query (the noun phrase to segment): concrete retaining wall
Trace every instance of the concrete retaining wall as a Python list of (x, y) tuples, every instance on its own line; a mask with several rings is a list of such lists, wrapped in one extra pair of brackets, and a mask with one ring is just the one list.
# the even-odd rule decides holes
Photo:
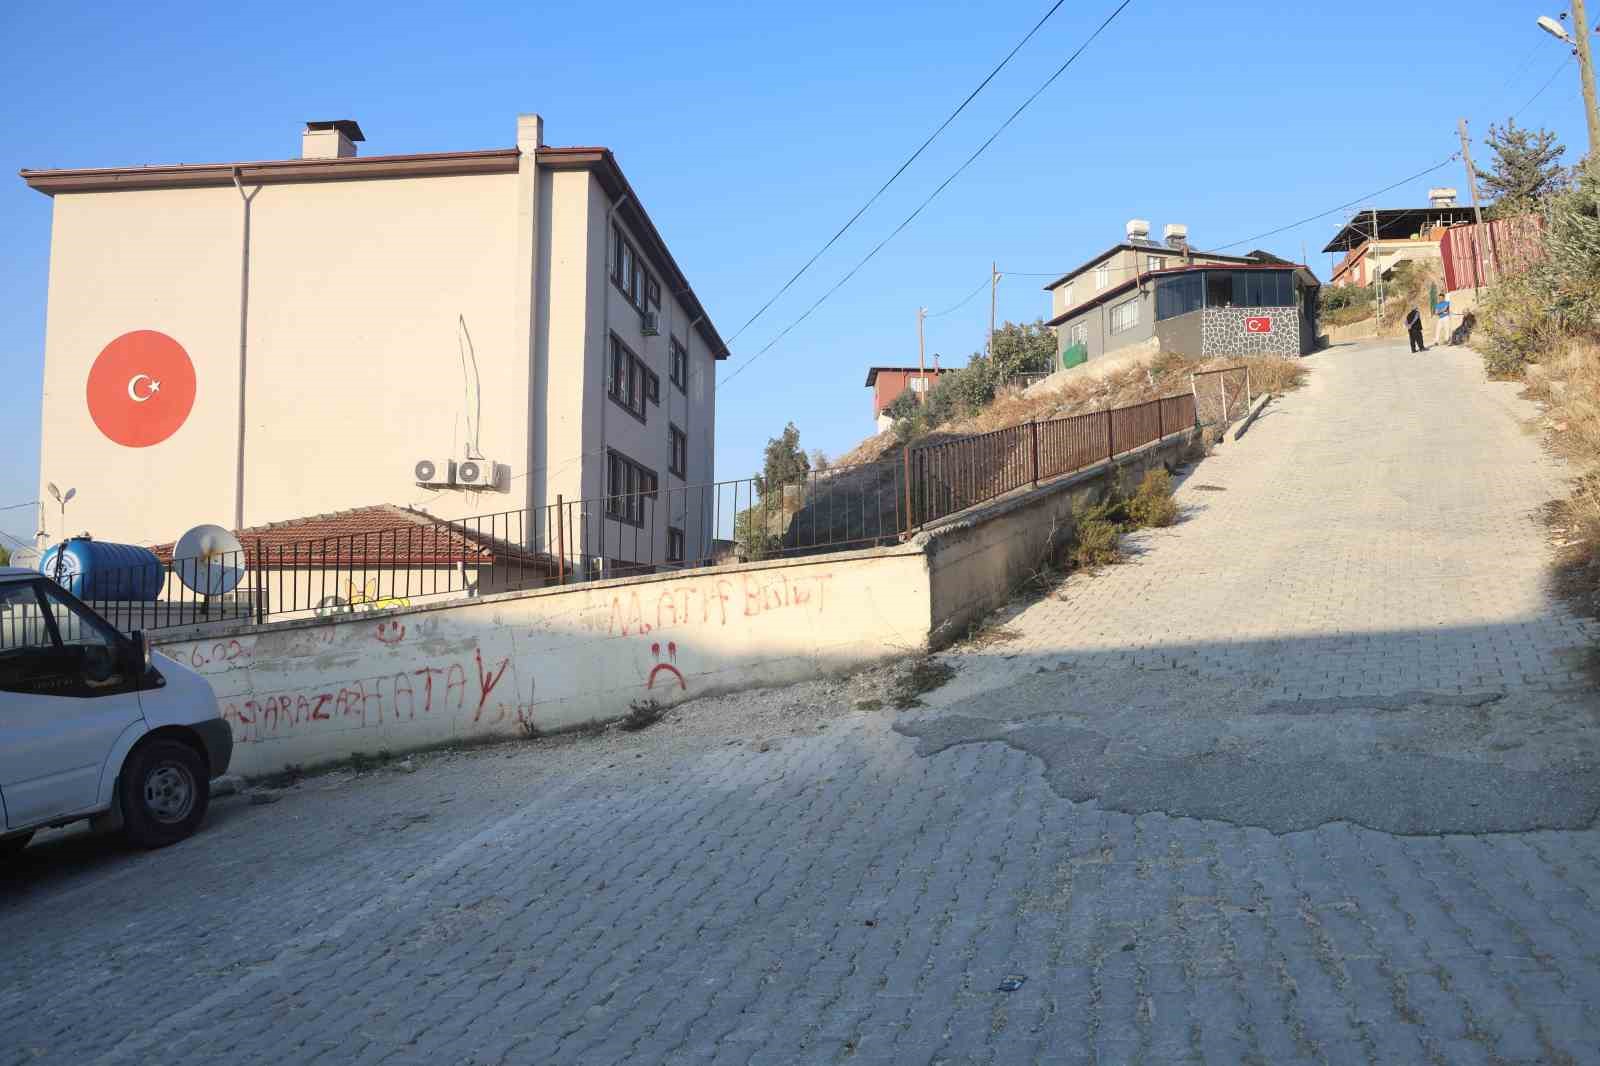
[(927, 556), (910, 545), (507, 594), (331, 621), (310, 620), (156, 635), (156, 649), (206, 675), (236, 736), (233, 771), (248, 776), (367, 754), (483, 737), (520, 735), (527, 729), (554, 730), (625, 714), (634, 701), (672, 702), (721, 691), (787, 683), (854, 668), (925, 646), (930, 626)]
[(1072, 509), (1079, 501), (1098, 502), (1113, 483), (1129, 493), (1150, 467), (1178, 462), (1195, 444), (1199, 431), (1191, 430), (1151, 444), (1038, 489), (977, 508), (914, 538), (911, 543), (927, 553), (931, 587), (931, 646), (941, 646), (962, 637), (971, 623), (1007, 602), (1018, 585), (1032, 576), (1073, 529)]
[(1150, 466), (1176, 460), (1195, 439), (1190, 430), (1042, 487), (993, 502), (928, 530), (899, 546), (508, 593), (331, 618), (167, 631), (155, 635), (156, 650), (198, 670), (211, 684), (236, 739), (233, 772), (253, 776), (365, 754), (566, 728), (625, 715), (635, 702), (673, 703), (696, 696), (798, 681), (920, 651), (959, 638), (970, 622), (1004, 603), (1070, 529), (1073, 503), (1101, 496), (1114, 478), (1130, 489)]

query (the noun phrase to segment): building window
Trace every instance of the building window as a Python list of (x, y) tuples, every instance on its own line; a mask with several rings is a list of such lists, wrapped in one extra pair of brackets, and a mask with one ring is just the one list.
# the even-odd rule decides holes
[(1158, 279), (1156, 285), (1156, 320), (1160, 321), (1199, 310), (1203, 305), (1204, 278), (1202, 273), (1194, 272)]
[(611, 399), (643, 422), (647, 420), (647, 401), (659, 404), (659, 379), (614, 333), (611, 337), (611, 357), (607, 390)]
[(680, 478), (686, 478), (687, 462), (687, 437), (685, 432), (676, 425), (669, 425), (670, 449), (669, 472)]
[(1153, 272), (1164, 269), (1166, 265), (1166, 258), (1158, 256), (1151, 255), (1147, 257), (1147, 271)]
[(667, 561), (672, 562), (683, 562), (685, 553), (685, 537), (683, 529), (676, 527), (668, 527), (667, 534)]
[(646, 500), (655, 500), (657, 492), (657, 474), (614, 450), (608, 450), (608, 478), (606, 511), (609, 516), (619, 521), (638, 526), (645, 525)]
[(1068, 309), (1073, 305), (1074, 299), (1074, 284), (1069, 284), (1065, 287), (1063, 299), (1063, 309)]
[(1232, 307), (1234, 300), (1234, 292), (1233, 285), (1234, 271), (1206, 271), (1206, 307)]
[(1070, 325), (1068, 333), (1068, 346), (1083, 346), (1086, 350), (1088, 337), (1088, 324), (1081, 321)]
[(908, 380), (908, 386), (912, 392), (921, 393), (927, 391), (928, 379), (922, 376), (913, 377)]
[(1139, 324), (1139, 310), (1140, 298), (1136, 297), (1112, 306), (1109, 317), (1109, 332), (1114, 335), (1130, 329)]
[(1110, 283), (1110, 268), (1109, 264), (1101, 264), (1095, 268), (1094, 275), (1094, 280), (1096, 291), (1101, 291), (1108, 287)]
[(619, 226), (613, 223), (613, 256), (611, 280), (637, 310), (660, 309), (660, 287), (658, 281), (644, 264), (643, 257), (623, 234)]
[(672, 337), (669, 341), (669, 379), (678, 389), (681, 393), (686, 392), (688, 354), (685, 346)]
[(1207, 271), (1206, 305), (1210, 307), (1253, 307), (1292, 306), (1295, 301), (1295, 286), (1293, 273), (1288, 271)]

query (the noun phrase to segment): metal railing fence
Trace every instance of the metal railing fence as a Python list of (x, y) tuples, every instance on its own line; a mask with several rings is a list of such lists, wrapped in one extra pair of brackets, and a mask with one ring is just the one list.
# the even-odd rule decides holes
[(122, 598), (121, 590), (151, 587), (149, 573), (103, 573), (61, 581), (124, 631), (151, 630), (209, 622), (301, 617), (331, 618), (458, 597), (755, 560), (899, 543), (922, 527), (1013, 491), (1084, 469), (1198, 424), (1197, 391), (1125, 407), (1052, 419), (906, 448), (882, 461), (810, 471), (779, 485), (758, 477), (698, 485), (660, 485), (623, 494), (555, 502), (550, 505), (447, 520), (417, 513), (409, 524), (380, 530), (289, 540), (281, 532), (242, 536), (242, 550), (197, 560), (163, 559), (159, 597), (151, 602)]

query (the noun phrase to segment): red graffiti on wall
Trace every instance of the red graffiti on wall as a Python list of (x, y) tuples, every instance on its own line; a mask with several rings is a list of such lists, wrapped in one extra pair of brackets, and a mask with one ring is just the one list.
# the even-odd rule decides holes
[[(390, 721), (414, 720), (418, 714), (428, 715), (436, 710), (464, 712), (468, 690), (468, 672), (460, 662), (450, 662), (443, 665), (428, 665), (391, 674), (346, 681), (318, 690), (244, 696), (221, 702), (222, 716), (234, 726), (236, 743), (250, 743), (308, 723), (345, 721), (359, 727)], [(504, 657), (493, 670), (484, 666), (480, 652), (474, 652), (480, 694), (473, 721), (480, 717), (487, 701), (511, 663)]]
[(674, 585), (655, 591), (659, 586), (649, 585), (612, 594), (605, 630), (614, 636), (646, 635), (654, 631), (696, 625), (727, 626), (732, 619), (751, 618), (778, 610), (791, 609), (820, 613), (826, 609), (826, 593), (833, 575), (826, 573), (794, 578), (782, 573), (772, 575), (744, 574), (738, 585), (726, 578)]
[(676, 679), (681, 691), (686, 690), (687, 686), (683, 676), (675, 664), (677, 649), (676, 642), (667, 642), (668, 662), (660, 662), (661, 648), (660, 642), (656, 642), (651, 645), (652, 653), (658, 661), (651, 669), (647, 677), (646, 690), (653, 689), (657, 677), (662, 674), (667, 674)]

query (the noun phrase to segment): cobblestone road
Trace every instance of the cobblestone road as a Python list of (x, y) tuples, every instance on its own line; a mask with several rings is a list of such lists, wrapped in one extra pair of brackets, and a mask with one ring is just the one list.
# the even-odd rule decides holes
[[(1310, 384), (1186, 481), (1187, 522), (1138, 542), (1139, 558), (1011, 613), (1008, 639), (949, 652), (957, 679), (907, 716), (828, 706), (826, 686), (692, 703), (652, 731), (424, 758), (416, 772), (312, 778), (266, 806), (225, 798), (200, 836), (166, 852), (132, 855), (80, 834), (39, 843), (0, 885), (0, 1061), (20, 1063), (1078, 1063), (1600, 1063), (1600, 835), (1586, 828), (1594, 809), (1514, 789), (1504, 805), (1517, 832), (1448, 831), (1473, 801), (1392, 785), (1370, 817), (1338, 817), (1357, 794), (1305, 809), (1306, 759), (1341, 768), (1371, 757), (1410, 757), (1418, 781), (1457, 789), (1449, 762), (1517, 784), (1544, 769), (1588, 788), (1586, 699), (1571, 656), (1590, 634), (1540, 591), (1541, 535), (1529, 512), (1559, 490), (1559, 473), (1517, 425), (1530, 411), (1456, 352), (1413, 363), (1392, 348), (1324, 352)], [(781, 727), (751, 727), (748, 705), (794, 699)], [(1236, 794), (1206, 764), (1267, 765)], [(1163, 780), (1206, 782), (1204, 797), (1139, 776), (1152, 762)], [(1155, 722), (1136, 730), (1127, 707), (1147, 706)], [(1558, 739), (1502, 748), (1519, 731)], [(1386, 809), (1414, 835), (1381, 831)], [(1082, 740), (1098, 751), (1091, 767), (1072, 754)]]

